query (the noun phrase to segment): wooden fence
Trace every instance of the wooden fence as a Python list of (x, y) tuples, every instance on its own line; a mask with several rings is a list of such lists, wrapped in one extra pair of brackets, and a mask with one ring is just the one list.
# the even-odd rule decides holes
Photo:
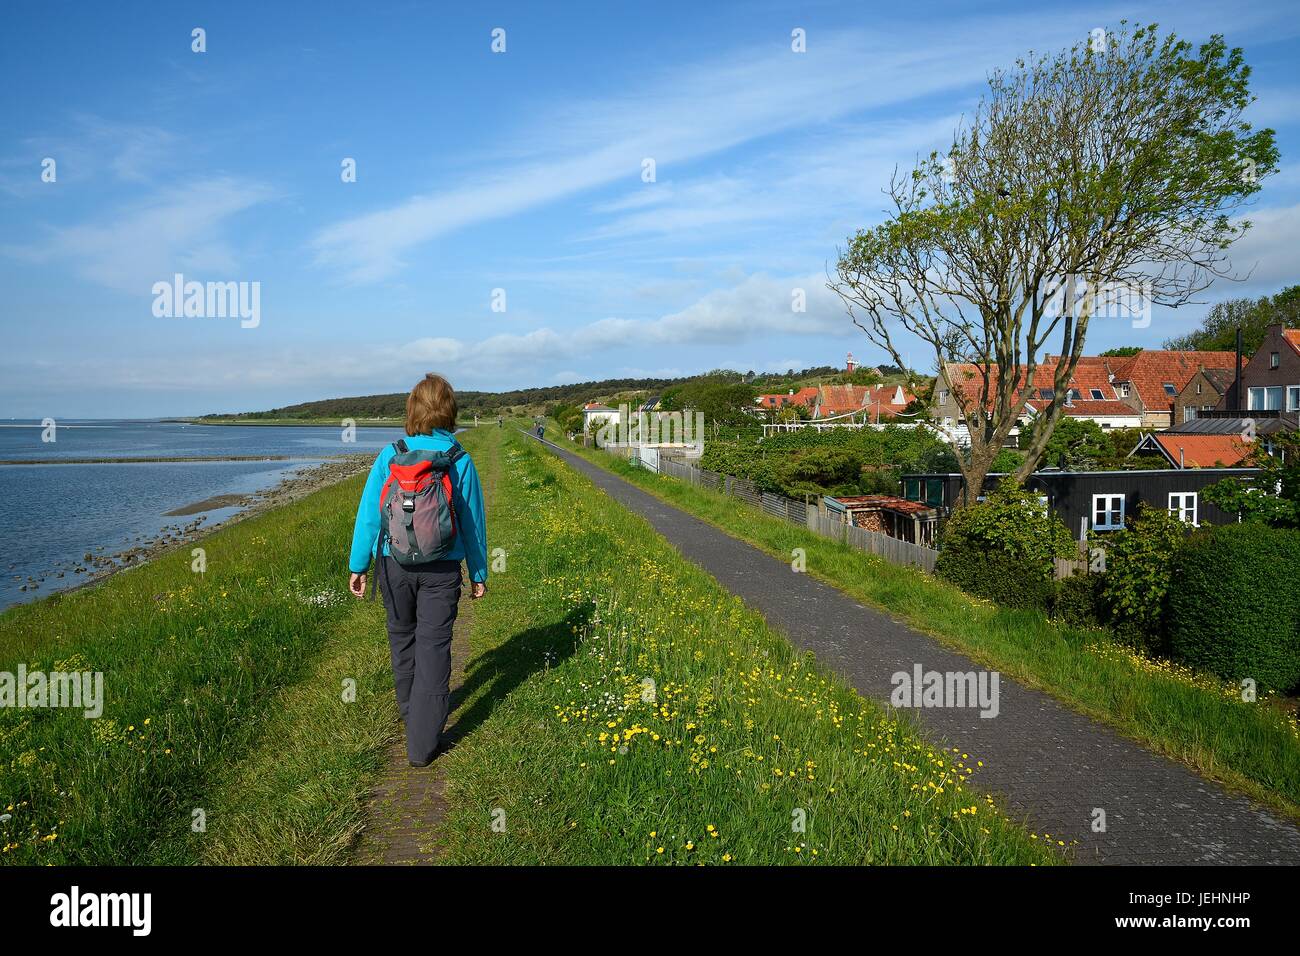
[(745, 501), (770, 515), (807, 528), (822, 536), (843, 542), (897, 564), (917, 567), (932, 573), (938, 552), (934, 549), (854, 526), (823, 513), (815, 506), (760, 489), (750, 481), (701, 469), (672, 459), (659, 458), (659, 472), (695, 485), (716, 490)]

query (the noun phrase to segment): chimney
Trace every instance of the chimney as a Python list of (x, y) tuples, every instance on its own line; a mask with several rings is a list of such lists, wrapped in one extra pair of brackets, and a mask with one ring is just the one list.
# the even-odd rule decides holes
[(1236, 347), (1234, 397), (1237, 412), (1243, 411), (1241, 389), (1243, 340), (1242, 329), (1239, 324), (1236, 329)]
[(1185, 456), (1184, 449), (1181, 445), (1179, 448), (1179, 465), (1180, 469), (1185, 469)]

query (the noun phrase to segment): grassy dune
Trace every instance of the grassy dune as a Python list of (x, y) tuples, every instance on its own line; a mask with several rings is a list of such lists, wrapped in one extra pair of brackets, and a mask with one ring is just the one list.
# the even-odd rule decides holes
[(1005, 609), (967, 595), (952, 585), (916, 570), (902, 567), (772, 517), (732, 497), (630, 466), (624, 459), (566, 444), (569, 448), (669, 502), (747, 542), (788, 560), (793, 548), (804, 548), (808, 571), (865, 603), (883, 608), (957, 650), (1110, 725), (1125, 734), (1296, 819), (1300, 819), (1300, 728), (1294, 714), (1276, 699), (1245, 703), (1236, 686), (1164, 661), (1144, 657), (1112, 641), (1106, 631), (1068, 626), (1037, 611)]
[(533, 864), (1045, 863), (1058, 858), (962, 783), (978, 769), (978, 756), (935, 751), (905, 723), (878, 708), (794, 649), (706, 574), (685, 561), (643, 522), (518, 434), (490, 432), (503, 445), (492, 544), (506, 551), (507, 570), (494, 576), (489, 597), (475, 608), (462, 725), (473, 731), (446, 759), (448, 808), (439, 833), (446, 863)]

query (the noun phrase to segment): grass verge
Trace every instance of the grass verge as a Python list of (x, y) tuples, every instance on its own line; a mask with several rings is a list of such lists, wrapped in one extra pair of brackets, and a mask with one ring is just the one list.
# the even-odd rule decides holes
[(737, 499), (647, 471), (606, 453), (574, 446), (559, 435), (559, 444), (664, 500), (773, 555), (788, 560), (793, 548), (804, 548), (808, 572), (866, 603), (880, 608), (983, 664), (1046, 692), (1079, 711), (1113, 726), (1120, 732), (1300, 822), (1300, 731), (1294, 717), (1273, 701), (1243, 702), (1238, 687), (1166, 662), (1142, 656), (1112, 640), (1107, 631), (1068, 626), (1038, 611), (1008, 610), (968, 595), (951, 585), (915, 569), (899, 566), (767, 515)]
[(489, 598), (477, 605), (459, 726), (468, 734), (446, 757), (446, 811), (438, 833), (444, 863), (501, 864), (785, 863), (1018, 864), (1057, 862), (1060, 858), (1006, 817), (988, 798), (974, 796), (964, 784), (979, 767), (978, 756), (935, 750), (920, 736), (906, 715), (887, 714), (788, 643), (707, 574), (687, 562), (643, 521), (514, 431), (491, 432), (501, 448), (492, 546), (503, 548), (507, 568), (494, 576)]
[[(90, 671), (103, 673), (103, 714), (88, 720), (81, 710), (0, 708), (0, 834), (1, 862), (14, 864), (340, 863), (363, 817), (362, 797), (399, 728), (380, 604), (356, 604), (345, 592), (344, 560), (363, 478), (357, 477), (314, 493), (288, 506), (245, 520), (94, 586), (7, 610), (0, 617), (0, 671)], [(467, 435), (464, 442), (473, 453), (478, 435)]]

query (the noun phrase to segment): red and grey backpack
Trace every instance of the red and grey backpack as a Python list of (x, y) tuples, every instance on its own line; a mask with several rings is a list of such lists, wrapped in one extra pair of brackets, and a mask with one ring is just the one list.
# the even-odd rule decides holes
[(457, 525), (453, 502), (452, 467), (465, 451), (454, 439), (448, 450), (411, 450), (403, 439), (393, 444), (395, 452), (388, 465), (389, 473), (380, 493), (380, 527), (376, 547), (376, 563), (382, 563), (384, 540), (388, 542), (390, 556), (404, 566), (446, 559), (456, 539)]

